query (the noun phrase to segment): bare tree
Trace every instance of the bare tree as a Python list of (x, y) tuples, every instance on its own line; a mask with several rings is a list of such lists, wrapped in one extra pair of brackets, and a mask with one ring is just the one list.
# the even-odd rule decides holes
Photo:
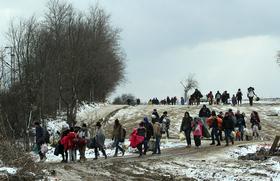
[(194, 89), (198, 87), (198, 81), (195, 79), (195, 75), (193, 74), (189, 74), (188, 78), (183, 81), (180, 82), (184, 89), (184, 97), (186, 101), (188, 97), (188, 92), (192, 89)]
[(71, 5), (64, 1), (58, 0), (50, 0), (47, 6), (47, 11), (44, 17), (37, 21), (33, 16), (29, 19), (20, 21), (18, 24), (12, 23), (8, 33), (8, 38), (10, 45), (14, 50), (17, 74), (15, 80), (5, 93), (0, 93), (0, 105), (3, 109), (0, 110), (1, 115), (3, 119), (7, 118), (13, 124), (5, 126), (18, 127), (19, 131), (16, 128), (16, 133), (24, 132), (25, 134), (31, 119), (42, 119), (51, 116), (56, 116), (57, 110), (62, 110), (66, 112), (67, 116), (67, 120), (69, 124), (75, 123), (77, 107), (78, 103), (84, 101), (104, 101), (124, 79), (125, 57), (120, 45), (120, 29), (110, 26), (110, 17), (101, 8), (97, 7), (91, 8), (88, 13), (76, 11)]

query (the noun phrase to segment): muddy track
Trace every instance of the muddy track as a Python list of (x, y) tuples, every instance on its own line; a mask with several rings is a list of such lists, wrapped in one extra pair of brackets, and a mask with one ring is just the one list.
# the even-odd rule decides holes
[[(45, 165), (48, 170), (56, 170), (57, 176), (59, 178), (64, 178), (61, 180), (69, 180), (69, 177), (64, 176), (70, 172), (75, 175), (79, 176), (80, 180), (92, 180), (92, 178), (103, 180), (196, 180), (193, 178), (179, 177), (170, 173), (167, 173), (160, 169), (156, 169), (152, 170), (150, 167), (151, 165), (160, 163), (165, 164), (172, 164), (174, 165), (179, 164), (172, 161), (175, 159), (190, 157), (190, 162), (194, 158), (203, 159), (206, 155), (216, 154), (223, 150), (226, 146), (210, 146), (206, 145), (198, 149), (193, 147), (189, 148), (182, 147), (162, 150), (162, 155), (151, 155), (150, 151), (145, 157), (139, 158), (136, 154), (132, 156), (112, 158), (105, 159), (101, 158), (97, 160), (89, 160), (84, 163), (65, 164), (59, 163), (49, 163)], [(248, 144), (250, 142), (238, 142), (233, 146), (237, 147), (236, 146), (244, 144)], [(179, 166), (184, 167), (183, 164)], [(233, 147), (230, 146), (226, 148)]]

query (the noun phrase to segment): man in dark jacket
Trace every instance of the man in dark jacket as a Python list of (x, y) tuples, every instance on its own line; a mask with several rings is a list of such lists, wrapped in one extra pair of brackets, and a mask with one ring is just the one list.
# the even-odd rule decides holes
[(191, 126), (193, 119), (189, 114), (188, 112), (185, 112), (184, 117), (183, 117), (180, 129), (180, 132), (184, 131), (187, 143), (187, 147), (190, 147), (191, 145), (191, 136), (192, 126)]
[[(145, 141), (146, 137), (146, 128), (144, 126), (144, 122), (142, 122), (138, 125), (140, 126), (137, 128), (137, 134), (138, 136), (142, 136), (144, 137), (144, 141), (137, 146), (137, 148), (139, 152), (140, 155), (139, 156), (140, 158), (143, 154), (142, 146)], [(144, 152), (148, 151), (147, 150), (147, 148), (143, 148), (146, 150)]]
[(146, 130), (146, 136), (144, 142), (144, 156), (146, 153), (148, 148), (148, 144), (150, 140), (150, 139), (153, 135), (153, 126), (149, 121), (147, 117), (144, 117), (144, 126)]
[(44, 128), (42, 128), (39, 122), (35, 122), (34, 124), (36, 128), (36, 143), (39, 150), (39, 154), (40, 158), (41, 161), (45, 159), (46, 159), (45, 153), (44, 155), (41, 151), (41, 145), (43, 145), (45, 143)]
[(222, 125), (225, 133), (226, 145), (227, 147), (228, 145), (229, 138), (231, 141), (233, 145), (234, 143), (233, 136), (231, 134), (234, 129), (235, 123), (234, 125), (234, 121), (232, 117), (229, 112), (226, 112), (224, 117), (223, 120)]
[(198, 89), (195, 89), (195, 92), (193, 94), (195, 100), (196, 100), (198, 106), (200, 104), (200, 100), (203, 96), (201, 93)]
[(241, 135), (240, 134), (240, 138), (243, 142), (244, 132), (244, 128), (246, 128), (245, 118), (243, 114), (240, 114), (240, 111), (238, 110), (235, 115), (237, 121), (236, 122), (236, 127), (238, 127), (238, 129)]
[(237, 103), (239, 105), (243, 104), (242, 103), (242, 99), (243, 93), (242, 95), (241, 89), (238, 89), (238, 92), (236, 93)]

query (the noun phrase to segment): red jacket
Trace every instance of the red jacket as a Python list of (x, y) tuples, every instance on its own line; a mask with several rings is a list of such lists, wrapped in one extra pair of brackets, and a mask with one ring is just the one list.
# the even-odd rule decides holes
[(61, 140), (61, 144), (63, 145), (65, 151), (70, 149), (74, 149), (77, 145), (77, 134), (74, 132), (69, 132), (66, 137), (65, 135)]
[(144, 136), (141, 136), (137, 135), (137, 130), (138, 129), (134, 128), (132, 133), (131, 134), (129, 139), (130, 143), (130, 145), (132, 148), (136, 148), (138, 145), (144, 141)]

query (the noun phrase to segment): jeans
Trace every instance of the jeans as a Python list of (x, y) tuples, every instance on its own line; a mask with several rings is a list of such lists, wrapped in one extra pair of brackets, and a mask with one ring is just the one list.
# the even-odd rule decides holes
[(233, 130), (231, 129), (225, 129), (225, 136), (227, 146), (228, 144), (229, 138), (233, 144), (233, 138), (231, 134)]
[(157, 153), (160, 154), (161, 153), (160, 148), (160, 141), (161, 137), (160, 136), (156, 136), (155, 139), (156, 139), (154, 151), (153, 153)]
[(115, 139), (114, 144), (116, 146), (115, 155), (116, 157), (118, 153), (119, 148), (122, 152), (123, 154), (124, 152), (123, 148), (119, 146), (120, 141), (117, 139)]
[(70, 149), (69, 151), (69, 155), (70, 159), (68, 160), (75, 162), (76, 160), (76, 149)]
[(239, 129), (240, 134), (241, 132), (241, 139), (243, 142), (244, 132), (244, 126), (240, 126)]
[(189, 147), (191, 144), (191, 129), (187, 129), (184, 131), (185, 135), (187, 144)]

